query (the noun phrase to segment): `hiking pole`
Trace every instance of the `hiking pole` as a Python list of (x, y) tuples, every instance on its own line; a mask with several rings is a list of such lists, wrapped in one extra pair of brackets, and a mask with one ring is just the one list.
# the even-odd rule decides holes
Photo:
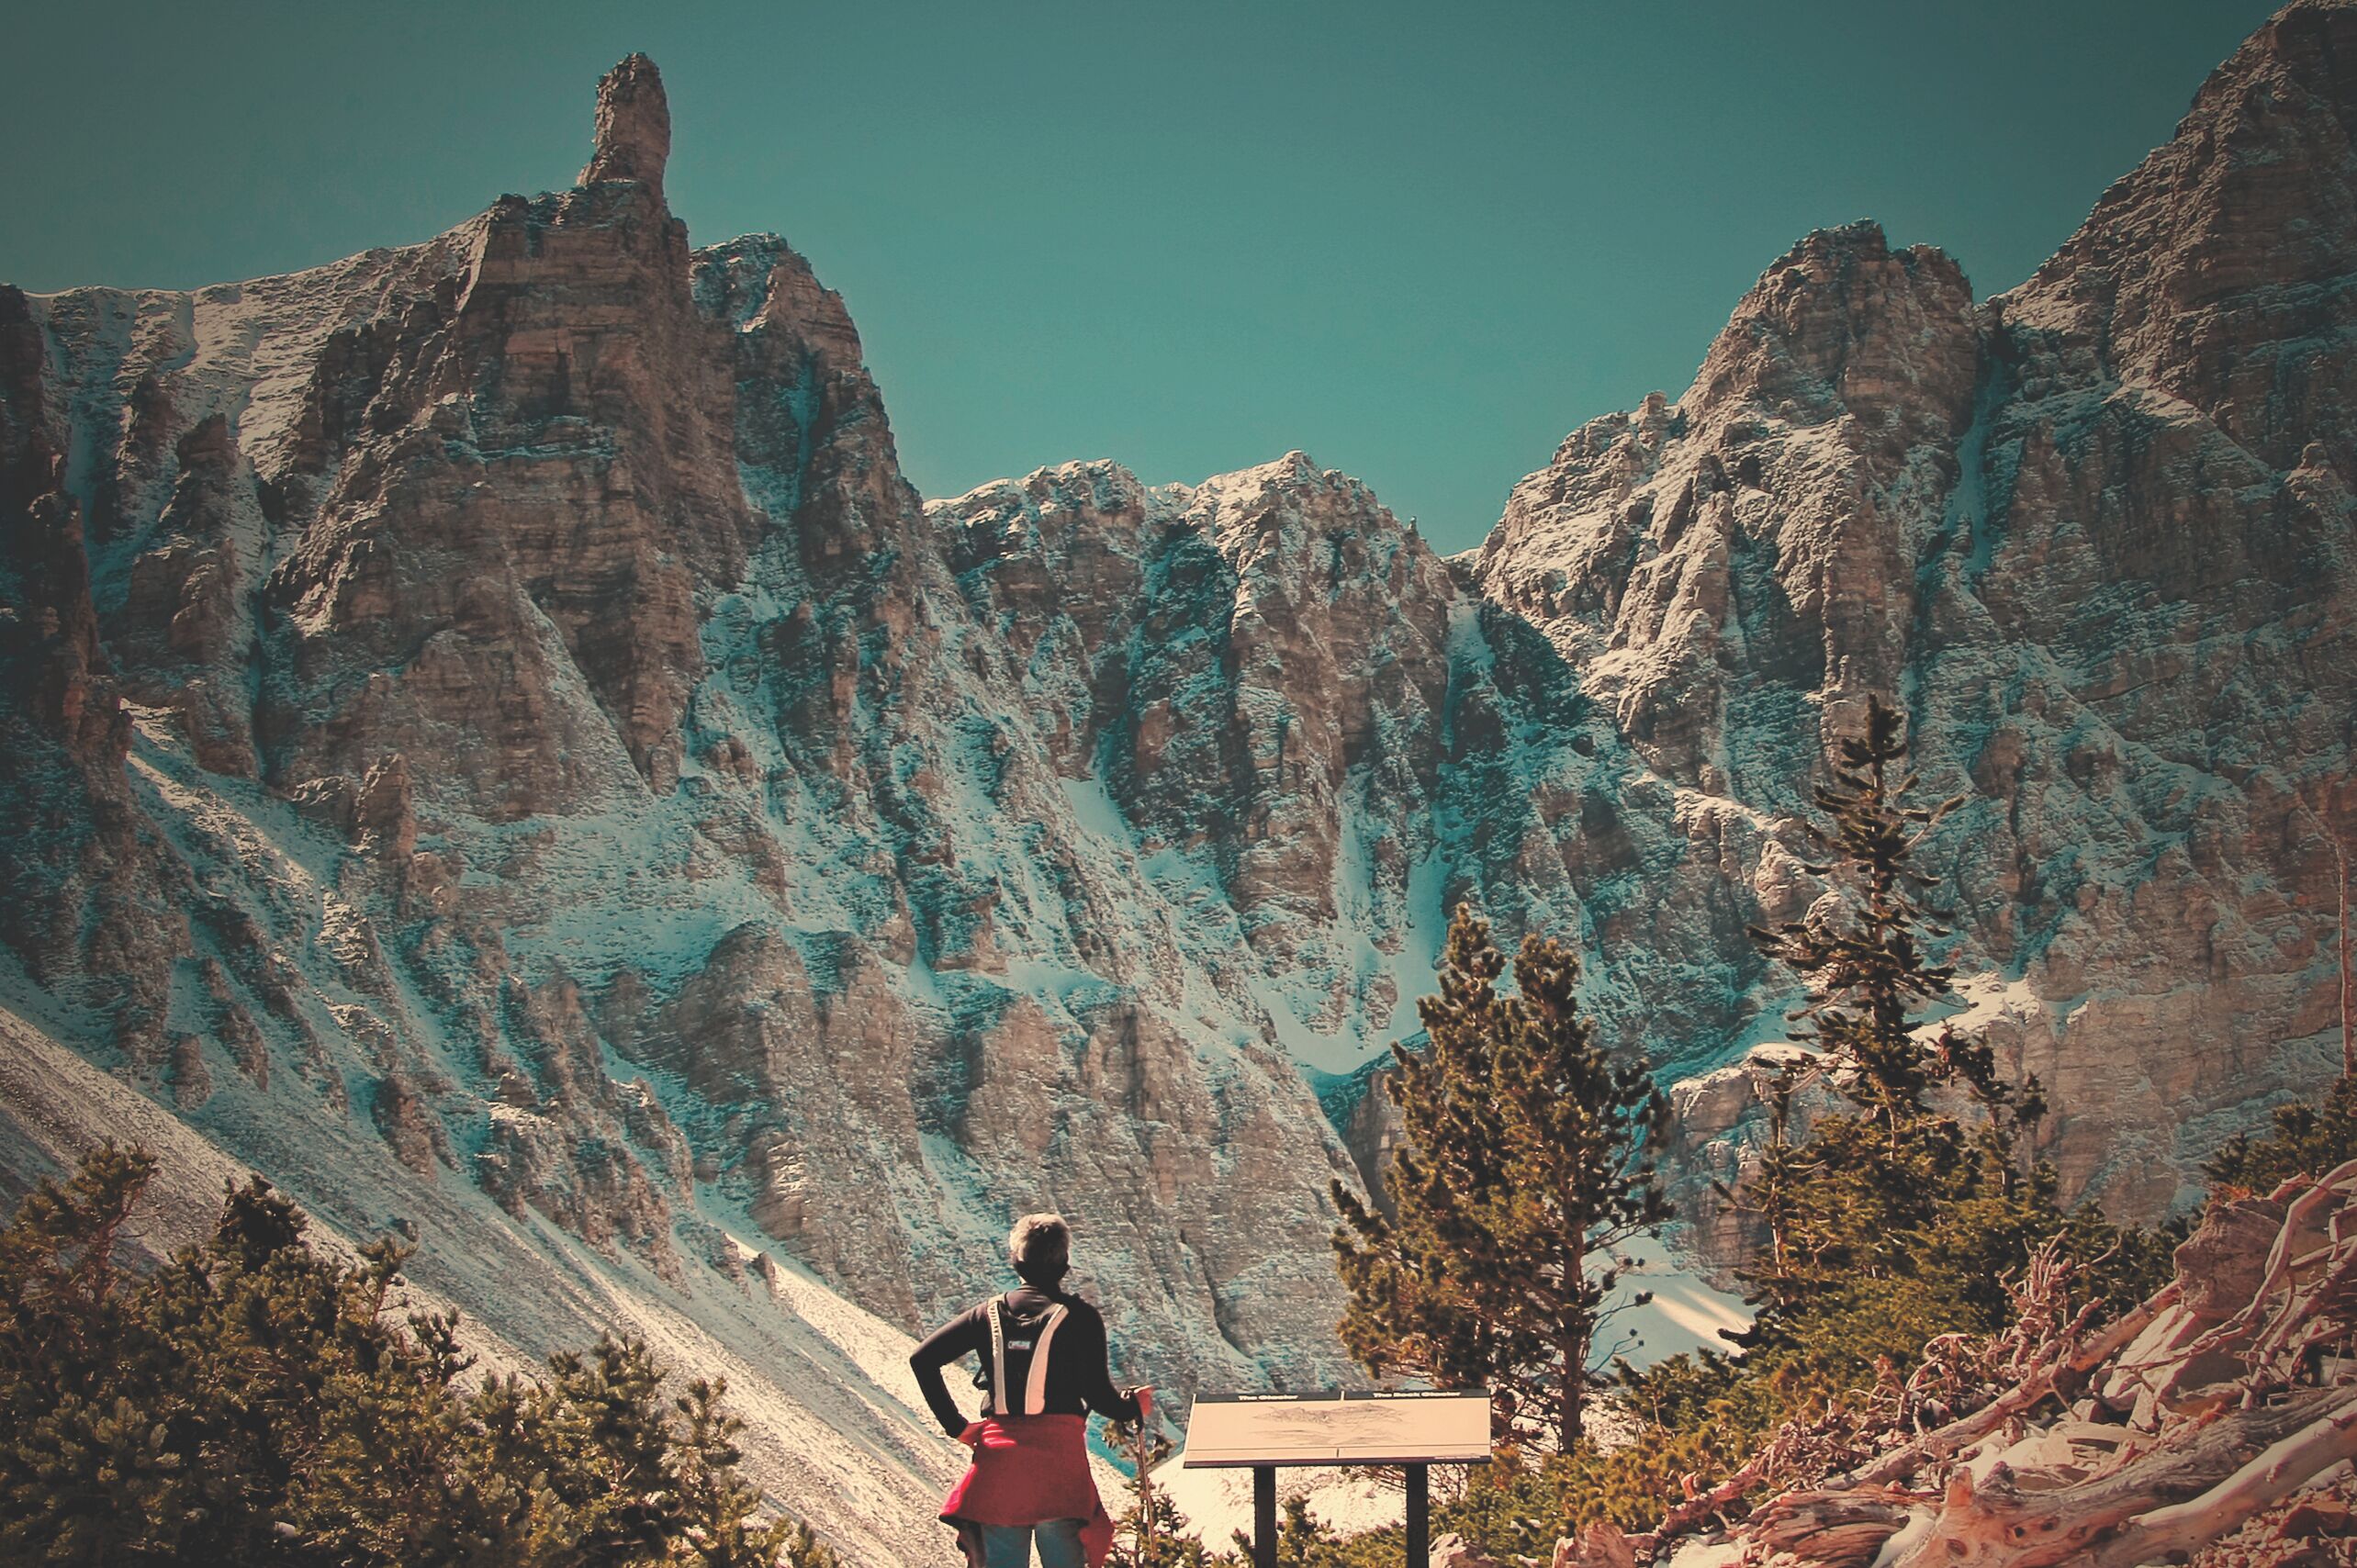
[(1151, 1386), (1139, 1387), (1135, 1394), (1139, 1406), (1136, 1460), (1139, 1499), (1139, 1568), (1146, 1568), (1153, 1532), (1152, 1487), (1150, 1464), (1150, 1441)]

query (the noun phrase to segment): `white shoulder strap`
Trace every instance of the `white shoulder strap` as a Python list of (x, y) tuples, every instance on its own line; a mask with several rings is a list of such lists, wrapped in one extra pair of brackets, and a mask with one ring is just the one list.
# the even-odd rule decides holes
[(1059, 1303), (1048, 1316), (1037, 1338), (1032, 1353), (1025, 1397), (1024, 1414), (1034, 1416), (1043, 1414), (1045, 1400), (1050, 1343), (1057, 1328), (1068, 1315), (1067, 1308)]
[(1009, 1414), (1006, 1393), (1005, 1338), (999, 1298), (994, 1297), (988, 1303), (987, 1313), (990, 1330), (992, 1368), (992, 1413), (1003, 1417)]

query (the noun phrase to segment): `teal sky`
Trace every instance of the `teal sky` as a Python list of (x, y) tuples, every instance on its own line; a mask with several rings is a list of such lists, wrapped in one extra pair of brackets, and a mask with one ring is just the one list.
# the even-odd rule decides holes
[(919, 3), (305, 5), (10, 2), (8, 88), (0, 96), (0, 279), (41, 291), (88, 283), (180, 287), (293, 269), (449, 228), (503, 193), (567, 185), (586, 157), (594, 79), (622, 53), (643, 49), (664, 71), (676, 129), (667, 190), (698, 244), (759, 229), (782, 232), (847, 299), (892, 416), (906, 471), (928, 496), (1069, 458), (1114, 456), (1152, 481), (1197, 478), (1299, 449), (1363, 477), (1445, 550), (1477, 543), (1512, 485), (1581, 420), (1684, 386), (1740, 293), (1800, 234), (1861, 217), (1954, 254), (1984, 297), (2018, 283), (2075, 227), (2104, 186), (2169, 135), (2204, 77), (2273, 7), (2238, 0), (2054, 0), (1576, 3)]

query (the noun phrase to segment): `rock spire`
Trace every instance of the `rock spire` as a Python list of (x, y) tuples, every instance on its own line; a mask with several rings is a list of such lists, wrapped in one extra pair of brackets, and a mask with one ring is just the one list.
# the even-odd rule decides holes
[(595, 120), (595, 142), (592, 157), (578, 177), (580, 185), (613, 180), (636, 180), (660, 190), (665, 164), (670, 149), (671, 128), (667, 98), (658, 69), (645, 53), (632, 53), (614, 66), (599, 83)]

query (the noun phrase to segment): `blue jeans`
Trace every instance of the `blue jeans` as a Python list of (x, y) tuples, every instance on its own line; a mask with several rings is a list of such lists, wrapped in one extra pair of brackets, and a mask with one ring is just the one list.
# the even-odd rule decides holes
[(1028, 1568), (1035, 1534), (1040, 1568), (1085, 1568), (1081, 1535), (1083, 1520), (1060, 1519), (1043, 1522), (1035, 1528), (981, 1526), (984, 1554), (984, 1568)]

